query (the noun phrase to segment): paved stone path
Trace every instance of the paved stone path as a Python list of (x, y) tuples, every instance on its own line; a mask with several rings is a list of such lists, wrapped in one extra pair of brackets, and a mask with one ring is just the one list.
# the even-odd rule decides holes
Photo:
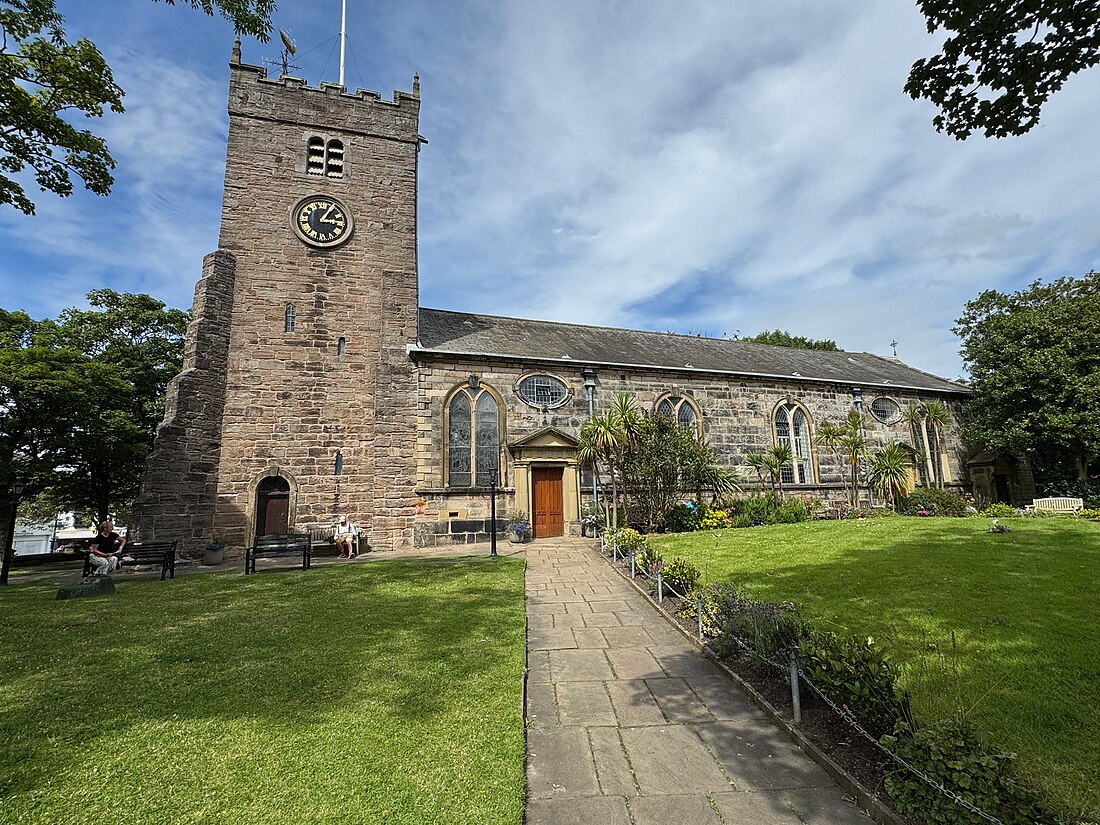
[(528, 686), (528, 825), (678, 825), (750, 823), (869, 825), (870, 821), (843, 794), (826, 773), (797, 748), (744, 695), (728, 677), (707, 660), (583, 540), (539, 540), (527, 546)]

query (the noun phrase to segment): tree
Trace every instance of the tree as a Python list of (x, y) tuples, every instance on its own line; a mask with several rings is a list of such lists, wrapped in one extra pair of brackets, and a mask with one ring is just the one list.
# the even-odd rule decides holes
[(738, 339), (746, 342), (800, 349), (805, 349), (825, 351), (842, 351), (833, 340), (816, 339), (800, 336), (795, 336), (784, 330), (778, 330), (771, 331), (766, 330), (754, 336)]
[[(9, 204), (27, 214), (34, 214), (35, 206), (20, 183), (11, 176), (29, 168), (39, 188), (63, 197), (72, 194), (76, 175), (87, 190), (99, 195), (108, 195), (114, 181), (111, 173), (116, 165), (104, 140), (70, 122), (73, 117), (100, 118), (106, 109), (122, 114), (122, 92), (98, 48), (85, 38), (69, 44), (54, 0), (0, 0), (0, 161), (0, 204)], [(274, 0), (185, 0), (190, 6), (211, 15), (217, 12), (233, 22), (238, 31), (266, 40), (271, 29), (270, 16), (275, 6)], [(164, 0), (170, 6), (176, 0)]]
[(1069, 465), (1079, 481), (1087, 481), (1089, 464), (1100, 458), (1100, 323), (1100, 273), (1092, 272), (1081, 278), (1061, 278), (1047, 284), (1037, 280), (1027, 288), (1008, 295), (990, 289), (968, 303), (954, 330), (962, 338), (962, 357), (970, 373), (974, 394), (964, 409), (964, 434), (967, 439), (994, 451), (1046, 458), (1044, 463)]
[(818, 427), (816, 442), (830, 450), (847, 472), (842, 471), (848, 502), (853, 507), (858, 507), (859, 491), (859, 465), (867, 455), (866, 418), (852, 407), (848, 412), (843, 424), (835, 425), (826, 420)]
[(936, 482), (938, 487), (942, 488), (947, 480), (948, 468), (948, 458), (946, 452), (946, 442), (944, 436), (944, 430), (951, 422), (952, 418), (950, 410), (944, 402), (938, 399), (934, 399), (923, 403), (924, 420), (926, 424), (931, 426), (934, 444)]
[(904, 90), (915, 99), (927, 98), (941, 110), (932, 120), (936, 128), (963, 140), (976, 131), (983, 131), (987, 138), (1024, 134), (1038, 123), (1042, 105), (1072, 75), (1100, 62), (1100, 0), (996, 0), (992, 2), (968, 2), (964, 0), (917, 0), (931, 34), (943, 29), (950, 33), (938, 55), (918, 60), (912, 67)]
[(925, 484), (930, 487), (936, 482), (926, 418), (926, 405), (911, 401), (902, 411), (902, 420), (907, 423), (915, 441), (919, 438), (923, 446), (921, 456), (926, 473)]

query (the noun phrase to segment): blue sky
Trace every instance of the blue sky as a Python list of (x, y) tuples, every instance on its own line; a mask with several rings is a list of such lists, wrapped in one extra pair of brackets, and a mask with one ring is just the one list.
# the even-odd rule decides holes
[[(892, 338), (903, 361), (950, 378), (961, 374), (957, 338), (949, 331), (967, 301), (986, 289), (1015, 290), (1036, 279), (1078, 275), (1100, 266), (1100, 170), (1094, 146), (1100, 126), (1100, 70), (1076, 76), (1046, 105), (1041, 126), (1022, 138), (958, 142), (933, 130), (931, 106), (901, 92), (911, 62), (938, 48), (915, 7), (909, 3), (703, 2), (644, 4), (591, 0), (521, 3), (349, 0), (348, 87), (409, 91), (415, 71), (422, 78), (420, 212), (420, 302), (436, 308), (714, 335), (778, 328), (836, 340), (842, 348), (889, 355)], [(145, 0), (58, 0), (70, 37), (88, 36), (103, 50), (126, 93), (126, 113), (89, 124), (106, 138), (119, 165), (114, 192), (106, 199), (80, 192), (67, 199), (32, 191), (38, 215), (0, 211), (0, 269), (5, 307), (50, 317), (98, 287), (147, 292), (175, 306), (189, 309), (202, 256), (216, 247), (225, 152), (227, 65), (233, 37), (227, 22)], [(311, 83), (337, 80), (340, 0), (283, 0), (274, 20), (298, 41), (300, 74)], [(277, 58), (278, 46), (244, 39), (245, 63)]]

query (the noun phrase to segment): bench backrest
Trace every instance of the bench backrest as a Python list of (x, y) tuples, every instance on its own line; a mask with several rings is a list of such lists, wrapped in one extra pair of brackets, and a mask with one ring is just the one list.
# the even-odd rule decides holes
[(126, 545), (123, 551), (123, 555), (130, 555), (136, 557), (142, 556), (153, 557), (160, 557), (169, 552), (175, 554), (178, 541), (174, 540), (172, 541), (160, 541), (138, 542), (130, 543)]
[(1072, 511), (1082, 509), (1084, 503), (1082, 498), (1067, 497), (1047, 497), (1049, 498), (1034, 499), (1033, 504), (1034, 509), (1041, 509), (1063, 511)]
[(300, 549), (304, 547), (310, 547), (312, 543), (309, 533), (292, 533), (290, 534), (278, 534), (258, 536), (254, 540), (254, 550), (265, 550)]

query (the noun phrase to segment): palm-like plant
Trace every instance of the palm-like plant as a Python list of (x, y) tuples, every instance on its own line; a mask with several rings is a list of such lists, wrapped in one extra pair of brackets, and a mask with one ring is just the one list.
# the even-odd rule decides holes
[(935, 479), (935, 473), (929, 444), (928, 431), (926, 424), (926, 405), (911, 402), (902, 410), (902, 420), (908, 424), (912, 433), (919, 433), (923, 446), (923, 454), (927, 473), (926, 482), (928, 486), (932, 486)]
[(783, 487), (782, 472), (783, 468), (790, 465), (794, 459), (794, 453), (789, 443), (783, 443), (772, 446), (765, 454), (769, 461), (769, 469), (772, 473), (775, 480), (777, 497), (782, 501), (783, 493)]
[(931, 426), (936, 447), (937, 485), (942, 488), (947, 478), (948, 470), (943, 435), (944, 429), (951, 420), (950, 410), (942, 400), (936, 399), (924, 403), (924, 419), (927, 425)]
[(899, 444), (891, 442), (875, 453), (869, 463), (869, 479), (872, 486), (884, 499), (891, 509), (896, 509), (897, 501), (908, 492), (909, 470), (909, 452)]
[(774, 484), (775, 470), (777, 466), (772, 458), (768, 455), (762, 452), (749, 452), (744, 457), (744, 463), (755, 471), (758, 477), (760, 484), (763, 485), (766, 476), (770, 486), (774, 491)]
[(612, 496), (610, 506), (605, 498), (604, 504), (605, 510), (605, 523), (613, 528), (618, 528), (618, 495), (617, 458), (624, 433), (617, 420), (611, 413), (603, 416), (594, 416), (582, 429), (580, 446), (578, 452), (596, 462), (602, 460), (607, 467), (612, 486)]

